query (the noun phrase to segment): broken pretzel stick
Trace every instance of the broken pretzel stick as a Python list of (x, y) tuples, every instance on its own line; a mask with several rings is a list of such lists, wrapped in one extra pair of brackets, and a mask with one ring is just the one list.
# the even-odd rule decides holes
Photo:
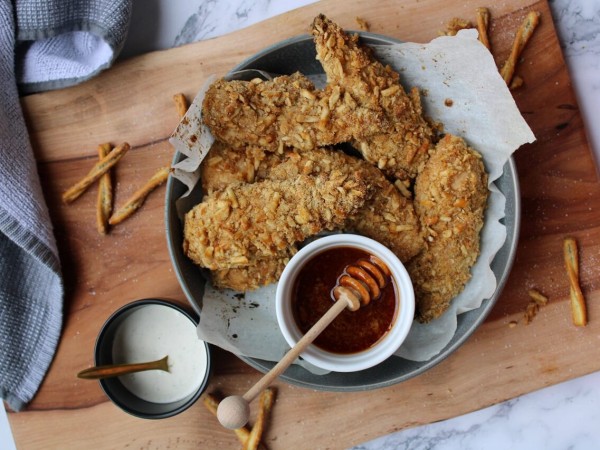
[(178, 93), (173, 96), (173, 100), (174, 100), (176, 106), (177, 112), (180, 118), (183, 118), (189, 108), (189, 104), (184, 94), (182, 93)]
[(267, 418), (272, 408), (274, 401), (275, 392), (273, 388), (266, 388), (261, 394), (259, 400), (259, 410), (256, 422), (253, 427), (247, 440), (244, 445), (243, 450), (257, 450), (259, 444), (266, 425)]
[(149, 194), (166, 181), (170, 172), (170, 167), (163, 167), (151, 177), (145, 185), (133, 194), (131, 198), (109, 218), (109, 225), (116, 225), (122, 222), (133, 214), (136, 210), (140, 208)]
[(548, 303), (549, 299), (544, 295), (535, 289), (528, 289), (528, 294), (535, 304), (536, 304), (540, 306), (544, 306)]
[(539, 23), (540, 17), (540, 13), (535, 11), (530, 11), (517, 31), (510, 54), (500, 71), (502, 77), (509, 87), (515, 71), (516, 66), (521, 54)]
[(584, 296), (583, 296), (579, 282), (579, 262), (577, 241), (573, 238), (564, 238), (563, 245), (564, 260), (570, 285), (570, 300), (573, 324), (577, 326), (585, 326), (587, 323), (587, 310)]
[(530, 323), (537, 314), (540, 308), (548, 303), (549, 299), (544, 295), (535, 289), (529, 289), (528, 294), (531, 300), (530, 300), (524, 313), (524, 319), (526, 326)]
[(95, 164), (88, 174), (73, 186), (63, 193), (62, 198), (65, 203), (69, 203), (77, 199), (80, 195), (84, 193), (86, 189), (103, 175), (120, 160), (120, 159), (130, 148), (129, 143), (124, 143), (111, 150), (107, 156)]
[[(209, 411), (217, 418), (217, 411), (219, 400), (214, 396), (210, 394), (205, 394), (203, 397), (204, 404)], [(249, 438), (250, 434), (250, 430), (245, 426), (233, 430), (241, 444), (245, 445)], [(265, 450), (263, 445), (259, 443), (258, 450)]]
[(516, 75), (517, 76), (514, 76), (510, 84), (509, 88), (510, 90), (514, 90), (519, 88), (523, 86), (524, 82), (524, 81), (520, 76)]
[(488, 9), (484, 7), (480, 7), (476, 9), (476, 17), (477, 29), (479, 33), (479, 39), (485, 47), (489, 50), (491, 49), (490, 42), (489, 43), (488, 33), (490, 14)]
[[(97, 228), (99, 233), (103, 235), (107, 234), (108, 230), (108, 221), (112, 211), (113, 196), (111, 174), (110, 176), (110, 170), (100, 177), (98, 186), (97, 209)], [(112, 145), (109, 142), (98, 146), (99, 159), (101, 160), (107, 156), (112, 149)]]
[[(217, 415), (217, 410), (219, 402), (215, 397), (209, 394), (207, 394), (203, 397), (203, 401), (207, 409), (216, 417)], [(250, 434), (249, 429), (245, 426), (233, 430), (242, 445), (246, 443)]]

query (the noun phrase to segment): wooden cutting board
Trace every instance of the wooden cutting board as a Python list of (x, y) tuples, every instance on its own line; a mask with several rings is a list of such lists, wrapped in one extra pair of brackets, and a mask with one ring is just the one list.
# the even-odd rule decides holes
[[(131, 417), (109, 402), (96, 382), (79, 381), (74, 374), (92, 364), (94, 342), (101, 325), (116, 308), (138, 298), (160, 297), (187, 304), (170, 264), (164, 232), (164, 189), (153, 195), (138, 214), (102, 238), (95, 230), (95, 189), (91, 189), (71, 206), (60, 202), (61, 192), (84, 174), (96, 159), (96, 144), (127, 141), (134, 147), (116, 168), (116, 201), (118, 205), (158, 168), (171, 160), (172, 150), (166, 140), (178, 122), (171, 96), (180, 91), (192, 98), (210, 73), (222, 74), (249, 55), (281, 39), (305, 33), (314, 16), (322, 11), (348, 29), (357, 29), (357, 15), (371, 23), (371, 31), (409, 41), (426, 42), (437, 36), (448, 20), (455, 16), (474, 19), (474, 10), (482, 2), (469, 0), (410, 1), (325, 0), (226, 36), (128, 60), (78, 87), (25, 97), (23, 104), (62, 259), (65, 287), (64, 328), (57, 355), (37, 396), (25, 412), (8, 415), (18, 448), (237, 448), (236, 440), (232, 432), (221, 428), (200, 402), (179, 417), (151, 422)], [(497, 61), (503, 62), (509, 50), (514, 32), (529, 8), (542, 12), (541, 24), (525, 52), (517, 71), (526, 84), (514, 93), (518, 105), (537, 137), (537, 142), (519, 149), (516, 158), (523, 200), (523, 220), (515, 265), (504, 292), (488, 319), (468, 341), (448, 359), (419, 377), (388, 388), (359, 393), (325, 393), (277, 383), (278, 397), (264, 441), (273, 449), (308, 448), (345, 448), (400, 429), (449, 418), (600, 369), (600, 265), (596, 263), (600, 248), (600, 187), (580, 114), (546, 1), (507, 0), (492, 8), (491, 40)], [(580, 242), (582, 287), (588, 301), (590, 322), (586, 329), (572, 326), (568, 300), (569, 289), (562, 258), (562, 239), (571, 234)], [(214, 373), (208, 392), (242, 393), (261, 376), (229, 353), (214, 350)], [(522, 319), (528, 301), (527, 288), (536, 287), (551, 299), (529, 326)]]

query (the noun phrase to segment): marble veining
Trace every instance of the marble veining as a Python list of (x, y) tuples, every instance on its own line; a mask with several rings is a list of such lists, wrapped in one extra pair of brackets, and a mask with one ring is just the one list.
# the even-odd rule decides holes
[(561, 43), (566, 56), (587, 55), (594, 57), (596, 67), (600, 67), (600, 22), (600, 1), (596, 0), (580, 1), (558, 0), (550, 0), (549, 3), (552, 9), (556, 25), (557, 30), (561, 38)]
[(243, 0), (224, 2), (218, 2), (214, 0), (199, 1), (197, 12), (190, 17), (176, 38), (174, 44), (178, 45), (222, 35), (234, 30), (240, 29), (282, 13), (288, 10), (306, 5), (314, 2), (316, 0), (285, 1), (263, 0)]
[(581, 450), (598, 448), (600, 434), (596, 425), (600, 419), (600, 392), (597, 388), (600, 382), (600, 373), (595, 373), (565, 383), (550, 387), (468, 414), (444, 421), (394, 433), (354, 447), (353, 450), (381, 450), (404, 449), (417, 450), (426, 449), (463, 450), (484, 448), (488, 450), (523, 449), (536, 449), (557, 450), (568, 449)]
[(580, 0), (576, 1), (564, 0), (549, 0), (555, 24), (579, 102), (585, 124), (589, 142), (594, 153), (597, 165), (600, 161), (600, 129), (597, 118), (600, 113), (600, 0)]

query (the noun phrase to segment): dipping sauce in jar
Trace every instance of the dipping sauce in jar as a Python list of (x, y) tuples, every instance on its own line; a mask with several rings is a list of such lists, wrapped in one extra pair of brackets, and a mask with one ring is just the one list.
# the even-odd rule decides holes
[[(322, 251), (306, 262), (299, 272), (295, 280), (292, 292), (292, 311), (294, 319), (302, 333), (306, 333), (330, 308), (334, 300), (331, 290), (336, 286), (338, 278), (344, 273), (346, 267), (362, 259), (369, 259), (370, 254), (363, 250), (351, 247), (337, 247)], [(314, 345), (326, 351), (342, 354), (356, 353), (369, 349), (383, 338), (390, 329), (398, 313), (397, 289), (392, 277), (381, 290), (380, 297), (371, 301), (356, 311), (345, 310), (314, 340)]]
[(205, 375), (208, 369), (208, 354), (206, 345), (197, 337), (195, 324), (187, 317), (175, 308), (159, 304), (148, 304), (132, 309), (116, 329), (112, 349), (113, 363), (117, 364), (157, 360), (168, 355), (169, 372), (154, 370), (124, 375), (118, 378), (125, 388), (138, 397), (151, 403), (167, 403), (176, 402), (193, 394), (205, 380)]

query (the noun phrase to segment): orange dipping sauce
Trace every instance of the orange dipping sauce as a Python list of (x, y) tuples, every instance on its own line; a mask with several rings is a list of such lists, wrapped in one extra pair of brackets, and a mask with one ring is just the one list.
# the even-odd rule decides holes
[[(338, 247), (323, 251), (306, 262), (296, 277), (292, 293), (292, 310), (295, 322), (304, 334), (330, 309), (334, 300), (331, 290), (336, 286), (338, 278), (344, 273), (346, 267), (362, 259), (369, 259), (370, 253), (351, 247)], [(346, 309), (315, 339), (314, 344), (322, 349), (333, 353), (346, 354), (360, 352), (370, 348), (383, 338), (391, 327), (398, 313), (397, 290), (393, 279), (389, 279), (387, 284), (382, 288), (380, 297), (372, 300), (368, 304), (353, 312)]]

